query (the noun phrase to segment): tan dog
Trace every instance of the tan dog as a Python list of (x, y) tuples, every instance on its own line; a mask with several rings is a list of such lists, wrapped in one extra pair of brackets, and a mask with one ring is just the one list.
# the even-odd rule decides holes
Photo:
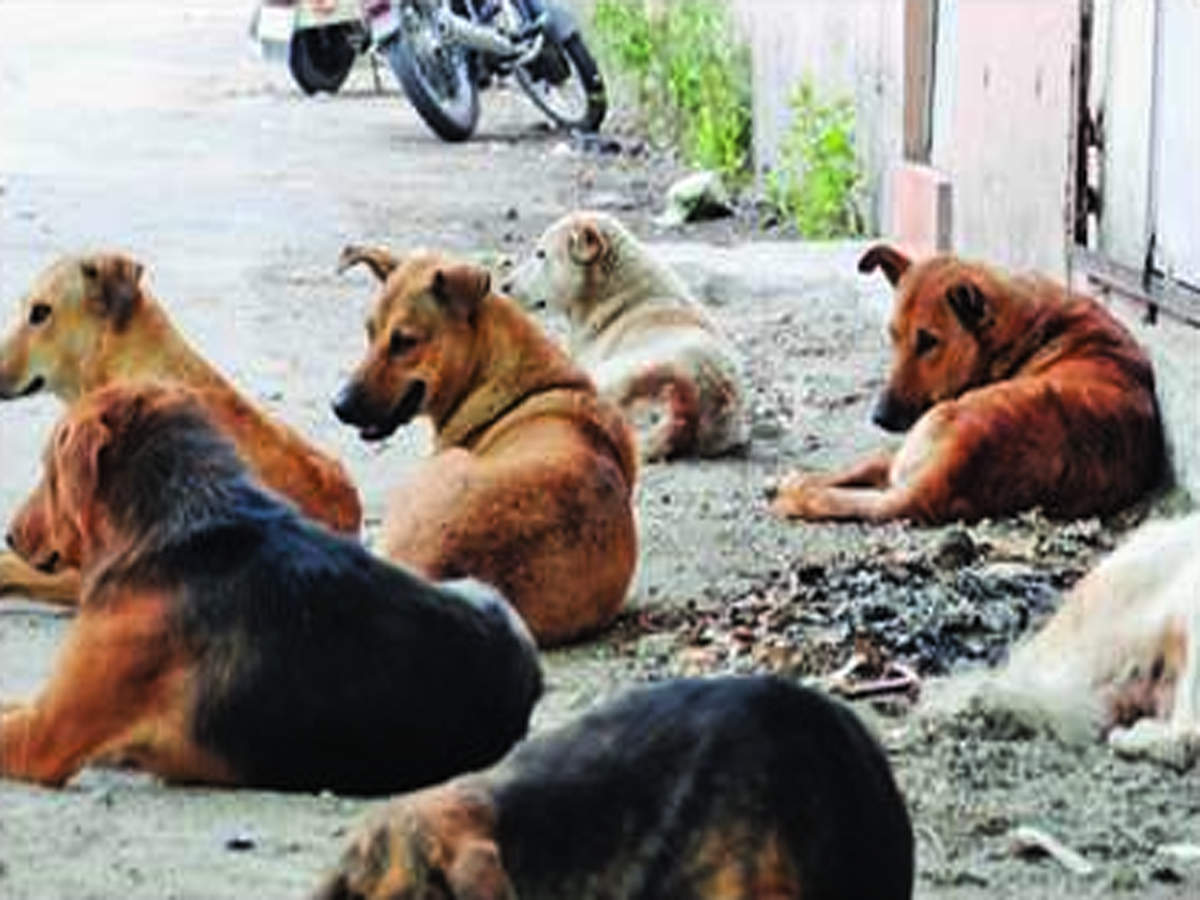
[(590, 373), (602, 395), (618, 405), (637, 429), (642, 456), (649, 461), (688, 455), (712, 456), (723, 454), (746, 443), (745, 389), (737, 352), (675, 274), (659, 262), (614, 217), (601, 213), (575, 212), (557, 221), (540, 237), (534, 255), (512, 272), (503, 289), (528, 307), (548, 305), (566, 314), (571, 326), (571, 348), (574, 359)]
[[(24, 397), (46, 389), (72, 405), (91, 392), (120, 380), (152, 380), (182, 383), (196, 389), (214, 422), (232, 439), (244, 461), (264, 484), (293, 501), (305, 514), (337, 531), (356, 534), (362, 521), (358, 493), (342, 466), (310, 445), (294, 431), (260, 411), (190, 347), (142, 282), (143, 265), (123, 254), (105, 253), (60, 259), (40, 275), (20, 305), (20, 319), (0, 347), (0, 399)], [(68, 568), (55, 574), (38, 572), (10, 553), (0, 556), (0, 591), (15, 590), (46, 600), (74, 603), (79, 593), (77, 559), (61, 559)]]
[(894, 348), (893, 370), (872, 418), (889, 431), (910, 429), (897, 453), (884, 453), (836, 476), (792, 475), (779, 486), (773, 508), (779, 515), (813, 519), (912, 519), (928, 523), (1001, 515), (1039, 506), (1053, 516), (1075, 517), (1116, 511), (1139, 497), (1159, 480), (1163, 465), (1163, 443), (1150, 362), (1127, 331), (1098, 304), (1037, 276), (1008, 276), (982, 265), (943, 255), (915, 264), (892, 247), (877, 244), (862, 256), (858, 268), (865, 273), (881, 267), (897, 292), (890, 333)]
[(636, 534), (632, 499), (637, 465), (632, 435), (617, 410), (598, 398), (591, 382), (512, 301), (491, 292), (486, 270), (430, 253), (413, 253), (402, 262), (385, 250), (347, 247), (340, 266), (366, 263), (383, 284), (367, 324), (368, 354), (334, 402), (335, 413), (368, 440), (383, 439), (418, 415), (428, 416), (436, 429), (438, 451), (396, 493), (385, 520), (384, 551), (435, 579), (471, 575), (496, 585), (522, 614), (541, 645), (557, 644), (593, 632), (609, 623), (622, 606), (636, 561)]
[[(1026, 723), (1046, 728), (1068, 741), (1091, 740), (1103, 734), (1119, 752), (1148, 755), (1183, 769), (1200, 755), (1200, 513), (1182, 519), (1145, 525), (1074, 587), (1059, 610), (1037, 634), (1014, 649), (1007, 664), (995, 673), (951, 679), (943, 694), (955, 706), (965, 698), (992, 710), (1005, 710)], [(939, 697), (935, 705), (946, 705), (947, 700)]]

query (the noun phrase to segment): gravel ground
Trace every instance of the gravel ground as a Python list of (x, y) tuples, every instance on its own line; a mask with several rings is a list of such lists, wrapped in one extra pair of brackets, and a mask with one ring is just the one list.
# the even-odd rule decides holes
[[(369, 534), (376, 527), (387, 492), (428, 444), (425, 431), (411, 428), (379, 449), (363, 446), (328, 413), (327, 398), (362, 350), (361, 322), (372, 289), (366, 274), (332, 275), (341, 244), (379, 238), (398, 247), (430, 245), (496, 258), (517, 253), (551, 220), (576, 205), (603, 205), (623, 216), (685, 275), (746, 354), (754, 393), (754, 442), (742, 458), (647, 467), (638, 496), (643, 557), (628, 610), (607, 636), (544, 656), (549, 688), (534, 720), (540, 730), (629, 685), (681, 673), (772, 670), (807, 678), (828, 675), (858, 650), (907, 664), (924, 677), (999, 658), (1014, 638), (1051, 612), (1061, 592), (1142, 517), (1176, 509), (1184, 500), (1164, 495), (1113, 520), (1052, 523), (1035, 514), (963, 528), (785, 524), (766, 516), (762, 481), (793, 466), (826, 469), (885, 441), (866, 418), (887, 363), (881, 328), (890, 298), (882, 279), (859, 279), (852, 266), (861, 246), (752, 242), (742, 221), (660, 232), (650, 222), (662, 189), (679, 170), (672, 160), (625, 143), (621, 154), (586, 153), (542, 129), (531, 107), (509, 92), (487, 93), (480, 138), (456, 148), (437, 143), (394, 92), (376, 93), (366, 69), (337, 98), (302, 99), (281, 74), (248, 55), (244, 42), (248, 3), (45, 5), (13, 0), (0, 12), (0, 293), (8, 310), (37, 270), (60, 252), (109, 245), (130, 249), (148, 263), (154, 287), (193, 342), (259, 401), (346, 459), (366, 498)], [(918, 726), (903, 695), (859, 705), (888, 747), (918, 831), (918, 897), (1197, 896), (1200, 864), (1169, 859), (1161, 846), (1200, 841), (1200, 777), (1117, 760), (1100, 747), (1069, 751), (1045, 738), (1013, 733), (970, 715)], [(278, 897), (299, 895), (334, 856), (364, 802), (336, 797), (169, 788), (136, 774), (89, 769), (61, 792), (0, 783), (0, 897)], [(0, 699), (29, 694), (44, 677), (70, 618), (11, 597), (0, 603)], [(0, 407), (0, 519), (10, 516), (35, 479), (40, 446), (59, 406), (44, 397)], [(1013, 853), (1013, 831), (1024, 824), (1046, 830), (1095, 864), (1091, 877), (1072, 875), (1051, 859)]]

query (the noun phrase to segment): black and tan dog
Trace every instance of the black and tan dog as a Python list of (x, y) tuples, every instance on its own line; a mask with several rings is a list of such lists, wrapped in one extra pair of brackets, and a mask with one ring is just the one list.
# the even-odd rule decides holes
[(334, 402), (335, 413), (368, 440), (383, 439), (418, 415), (428, 416), (436, 430), (437, 452), (400, 486), (388, 508), (384, 529), (384, 553), (432, 578), (474, 576), (496, 585), (521, 613), (540, 644), (549, 645), (581, 637), (606, 626), (621, 609), (634, 571), (637, 541), (632, 500), (637, 464), (632, 434), (616, 408), (598, 397), (592, 382), (511, 300), (491, 292), (487, 270), (423, 251), (399, 260), (386, 250), (348, 247), (341, 265), (367, 264), (382, 284), (367, 324), (368, 353)]
[(876, 423), (890, 431), (908, 431), (898, 451), (881, 453), (834, 475), (795, 473), (778, 485), (773, 508), (778, 515), (810, 519), (910, 519), (930, 523), (1008, 514), (1040, 506), (1047, 514), (1066, 518), (1114, 512), (1137, 499), (1159, 480), (1163, 467), (1163, 442), (1150, 361), (1125, 328), (1098, 303), (1037, 275), (1014, 275), (945, 254), (915, 263), (895, 248), (876, 244), (858, 262), (862, 273), (881, 269), (897, 292), (889, 331), (895, 353), (890, 377), (873, 415)]
[[(303, 513), (339, 532), (356, 535), (361, 525), (361, 507), (357, 491), (344, 467), (288, 426), (262, 411), (189, 345), (148, 287), (141, 263), (121, 252), (63, 257), (40, 274), (22, 300), (18, 322), (0, 344), (0, 401), (48, 391), (71, 405), (90, 392), (122, 380), (152, 380), (184, 384), (194, 389), (213, 421), (230, 438), (255, 477), (296, 504)], [(9, 553), (0, 555), (0, 591), (14, 590), (45, 600), (74, 603), (80, 594), (76, 559), (64, 558), (65, 566), (53, 576), (33, 570)]]
[(817, 693), (771, 677), (681, 680), (634, 692), (563, 729), (524, 743), (491, 774), (463, 778), (395, 800), (370, 818), (315, 896), (321, 900), (383, 900), (387, 898), (502, 900), (712, 898), (716, 900), (887, 900), (910, 897), (913, 885), (913, 836), (908, 815), (882, 750), (850, 710)]
[(90, 760), (120, 758), (170, 780), (289, 789), (376, 793), (410, 789), (491, 763), (523, 734), (540, 688), (540, 671), (531, 637), (499, 593), (477, 582), (434, 584), (371, 556), (359, 544), (305, 520), (276, 496), (252, 483), (230, 443), (213, 427), (195, 394), (178, 387), (116, 385), (83, 397), (56, 429), (47, 453), (45, 478), (15, 520), (8, 541), (25, 560), (51, 570), (66, 551), (81, 559), (85, 593), (48, 684), (31, 704), (7, 705), (0, 721), (0, 775), (59, 786)]

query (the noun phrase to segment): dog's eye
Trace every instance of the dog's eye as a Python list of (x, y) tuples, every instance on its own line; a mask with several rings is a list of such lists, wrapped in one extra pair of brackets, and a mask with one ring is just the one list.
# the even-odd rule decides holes
[(35, 326), (44, 322), (50, 318), (52, 311), (51, 307), (47, 304), (43, 303), (35, 303), (32, 307), (29, 314), (29, 324)]
[(403, 354), (412, 349), (418, 342), (416, 338), (404, 334), (398, 331), (393, 331), (390, 338), (389, 345), (389, 354), (393, 356), (398, 356)]
[(936, 347), (939, 341), (937, 337), (931, 333), (923, 329), (918, 329), (916, 337), (916, 342), (915, 351), (917, 356), (922, 356), (928, 353)]

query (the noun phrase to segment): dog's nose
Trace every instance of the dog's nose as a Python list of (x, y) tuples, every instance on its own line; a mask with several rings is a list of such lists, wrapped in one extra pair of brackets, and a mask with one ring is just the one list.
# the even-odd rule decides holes
[(342, 386), (333, 399), (331, 404), (334, 414), (341, 422), (351, 425), (363, 425), (363, 402), (362, 391), (356, 381), (351, 381)]
[(909, 404), (897, 401), (895, 397), (889, 392), (884, 392), (880, 396), (874, 407), (871, 418), (876, 425), (890, 432), (902, 432), (908, 429), (917, 418), (917, 411)]
[(10, 530), (6, 534), (5, 539), (7, 546), (11, 549), (15, 551), (16, 549), (16, 543), (14, 535)]

